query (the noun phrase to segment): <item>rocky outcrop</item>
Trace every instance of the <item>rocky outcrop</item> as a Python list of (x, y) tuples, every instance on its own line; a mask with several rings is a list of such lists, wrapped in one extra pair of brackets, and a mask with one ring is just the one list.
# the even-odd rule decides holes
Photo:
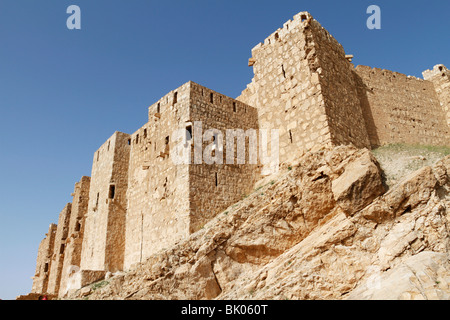
[(386, 192), (380, 167), (370, 151), (341, 146), (331, 149), (307, 153), (299, 160), (297, 165), (268, 180), (243, 200), (217, 216), (201, 230), (169, 249), (159, 252), (134, 269), (109, 279), (101, 285), (75, 292), (70, 298), (109, 299), (445, 299), (449, 297), (450, 270), (449, 259), (450, 157), (445, 158), (432, 167), (426, 167), (413, 174)]

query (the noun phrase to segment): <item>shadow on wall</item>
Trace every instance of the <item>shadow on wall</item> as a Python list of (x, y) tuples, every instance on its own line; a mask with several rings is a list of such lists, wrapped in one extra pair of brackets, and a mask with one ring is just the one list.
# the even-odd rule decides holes
[(358, 72), (353, 71), (353, 73), (357, 88), (357, 92), (360, 102), (364, 120), (372, 149), (380, 147), (381, 145), (374, 119), (373, 113), (369, 103), (368, 94), (373, 94), (372, 90), (367, 87), (364, 83), (362, 79), (357, 73)]

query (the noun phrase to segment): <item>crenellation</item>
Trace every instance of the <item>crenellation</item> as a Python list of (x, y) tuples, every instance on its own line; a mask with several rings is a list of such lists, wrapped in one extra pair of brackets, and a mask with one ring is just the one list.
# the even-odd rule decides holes
[[(353, 55), (348, 55), (341, 44), (307, 12), (299, 12), (252, 49), (248, 65), (253, 67), (254, 76), (238, 98), (232, 98), (190, 81), (171, 91), (148, 107), (147, 122), (132, 134), (116, 132), (94, 153), (91, 177), (84, 177), (75, 185), (72, 204), (68, 204), (60, 214), (58, 225), (51, 225), (45, 238), (39, 246), (32, 292), (65, 295), (70, 291), (99, 280), (107, 273), (131, 269), (157, 252), (168, 248), (201, 229), (214, 217), (252, 192), (257, 181), (266, 175), (294, 164), (303, 153), (326, 146), (353, 145), (359, 148), (375, 148), (384, 144), (399, 143), (434, 145), (448, 145), (450, 138), (450, 71), (443, 65), (437, 65), (431, 70), (424, 71), (423, 79), (384, 69), (365, 66), (354, 66), (351, 62)], [(254, 160), (250, 141), (261, 148), (261, 135), (267, 131), (274, 130), (278, 133), (279, 157), (264, 163), (259, 155)], [(187, 153), (181, 162), (177, 159), (180, 145)], [(238, 142), (246, 144), (244, 152), (238, 152)], [(269, 153), (277, 148), (270, 143)]]

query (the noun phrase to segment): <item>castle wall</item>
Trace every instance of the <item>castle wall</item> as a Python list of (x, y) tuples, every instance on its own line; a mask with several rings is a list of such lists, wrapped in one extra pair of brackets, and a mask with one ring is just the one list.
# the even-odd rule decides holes
[[(201, 128), (197, 128), (195, 122), (193, 127), (194, 145), (199, 137), (202, 137), (202, 151), (221, 158), (221, 163), (207, 164), (203, 158), (202, 164), (196, 164), (194, 151), (192, 155), (192, 164), (189, 169), (190, 224), (189, 229), (190, 233), (197, 231), (217, 214), (224, 210), (230, 205), (239, 201), (252, 190), (255, 183), (259, 176), (258, 163), (249, 164), (249, 147), (247, 138), (245, 149), (245, 164), (238, 164), (237, 157), (237, 139), (235, 139), (234, 153), (232, 156), (234, 165), (227, 163), (227, 135), (227, 129), (240, 129), (245, 132), (249, 129), (254, 129), (255, 134), (258, 135), (258, 117), (256, 109), (236, 100), (208, 89), (195, 83), (191, 83), (191, 94), (190, 99), (191, 119), (196, 122), (201, 122)], [(219, 145), (213, 150), (207, 146), (213, 144), (213, 140), (205, 140), (204, 132), (210, 129), (215, 129), (222, 134), (223, 143), (221, 150)], [(217, 138), (219, 143), (219, 135)]]
[[(261, 129), (279, 129), (279, 162), (286, 164), (295, 161), (301, 154), (318, 146), (346, 144), (369, 148), (391, 143), (447, 145), (450, 140), (450, 71), (441, 64), (424, 72), (424, 80), (385, 70), (361, 66), (354, 68), (347, 58), (343, 48), (308, 12), (300, 12), (253, 49), (249, 65), (253, 66), (254, 74), (252, 81), (236, 100), (190, 81), (169, 93), (148, 108), (148, 122), (132, 135), (116, 132), (94, 154), (91, 178), (85, 176), (75, 186), (72, 204), (68, 204), (59, 216), (58, 226), (50, 225), (49, 231), (39, 247), (32, 292), (64, 295), (71, 288), (72, 280), (80, 287), (101, 279), (107, 271), (113, 272), (125, 270), (196, 232), (215, 216), (253, 191), (254, 184), (274, 163), (261, 164)], [(257, 163), (249, 164), (250, 136), (246, 136), (245, 159), (238, 156), (236, 139), (232, 158), (233, 164), (228, 163), (227, 132), (231, 128), (247, 133), (254, 129), (257, 142)], [(184, 144), (191, 152), (188, 163), (173, 162), (179, 144)], [(206, 153), (221, 157), (220, 163), (206, 163)], [(181, 141), (174, 133), (180, 129), (188, 129), (193, 136), (182, 133)], [(204, 137), (209, 128), (219, 130), (215, 136)], [(213, 140), (221, 137), (222, 143), (214, 146)], [(272, 154), (272, 147), (269, 142), (267, 153)], [(79, 266), (81, 272), (72, 276)]]
[(366, 124), (372, 146), (376, 147), (385, 144), (400, 143), (434, 145), (446, 145), (450, 141), (449, 128), (445, 121), (445, 117), (432, 82), (404, 75), (396, 72), (363, 66), (357, 66), (355, 71), (359, 80), (359, 90), (362, 107), (366, 120)]
[(47, 292), (50, 294), (54, 294), (57, 295), (59, 291), (63, 265), (65, 250), (66, 241), (68, 236), (70, 216), (71, 214), (71, 205), (69, 202), (61, 212), (59, 216), (55, 237), (53, 249), (53, 254), (50, 269)]
[(51, 224), (45, 238), (41, 242), (38, 249), (38, 253), (36, 266), (36, 270), (35, 274), (33, 278), (33, 283), (31, 292), (40, 294), (43, 293), (47, 293), (48, 283), (52, 261), (53, 252), (54, 246), (54, 242), (56, 234), (57, 226), (56, 224)]
[(60, 285), (59, 296), (64, 296), (71, 287), (70, 277), (79, 271), (81, 263), (81, 256), (85, 222), (85, 217), (88, 208), (89, 198), (90, 177), (82, 177), (80, 181), (75, 184), (74, 193), (72, 194), (73, 198), (70, 219), (68, 229), (68, 237), (66, 241), (65, 251)]
[(189, 219), (189, 188), (188, 164), (175, 165), (170, 156), (170, 151), (175, 143), (172, 134), (177, 128), (184, 128), (190, 120), (189, 106), (190, 82), (172, 91), (148, 108), (149, 121), (131, 136), (131, 145), (128, 184), (128, 206), (126, 222), (125, 269), (130, 268), (134, 264), (142, 261), (147, 257), (156, 252), (169, 246), (188, 235)]
[(124, 243), (126, 208), (126, 196), (128, 172), (128, 163), (130, 146), (128, 145), (129, 135), (121, 132), (115, 132), (94, 154), (89, 196), (88, 212), (86, 216), (83, 242), (82, 247), (81, 270), (109, 271), (113, 272), (122, 269), (124, 254)]
[(443, 65), (436, 65), (432, 70), (428, 70), (423, 72), (424, 79), (432, 82), (436, 91), (438, 97), (443, 111), (446, 117), (447, 123), (450, 128), (450, 71)]

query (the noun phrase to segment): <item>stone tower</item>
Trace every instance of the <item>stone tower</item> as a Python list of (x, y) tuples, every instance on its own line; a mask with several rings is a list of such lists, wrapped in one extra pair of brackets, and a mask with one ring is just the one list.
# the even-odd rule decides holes
[(115, 132), (94, 154), (92, 173), (90, 185), (88, 211), (86, 216), (81, 258), (81, 269), (86, 270), (115, 272), (123, 269), (125, 222), (126, 217), (128, 178), (128, 167), (130, 150), (129, 135), (121, 132)]
[[(208, 129), (216, 129), (223, 133), (228, 129), (258, 129), (257, 113), (255, 109), (245, 104), (190, 81), (167, 94), (148, 108), (148, 123), (131, 135), (131, 145), (129, 171), (127, 217), (126, 221), (125, 268), (129, 268), (132, 264), (141, 262), (154, 253), (162, 249), (167, 248), (198, 230), (217, 214), (239, 200), (252, 189), (257, 177), (257, 164), (239, 164), (234, 160), (234, 164), (220, 163), (206, 164), (202, 156), (212, 142), (213, 136), (206, 137)], [(180, 143), (188, 145), (190, 163), (177, 163), (173, 161), (173, 154)], [(211, 151), (225, 158), (226, 140), (221, 149)], [(190, 134), (178, 139), (174, 133), (179, 129)], [(230, 156), (236, 161), (236, 153)], [(201, 154), (197, 154), (196, 145)]]
[(275, 128), (280, 130), (280, 162), (292, 161), (299, 153), (304, 152), (317, 145), (347, 144), (351, 143), (358, 147), (370, 147), (369, 141), (361, 109), (351, 64), (346, 57), (343, 47), (307, 12), (301, 12), (284, 24), (283, 28), (277, 30), (261, 43), (252, 49), (252, 56), (248, 65), (253, 66), (254, 78), (238, 99), (258, 109), (260, 128)]

